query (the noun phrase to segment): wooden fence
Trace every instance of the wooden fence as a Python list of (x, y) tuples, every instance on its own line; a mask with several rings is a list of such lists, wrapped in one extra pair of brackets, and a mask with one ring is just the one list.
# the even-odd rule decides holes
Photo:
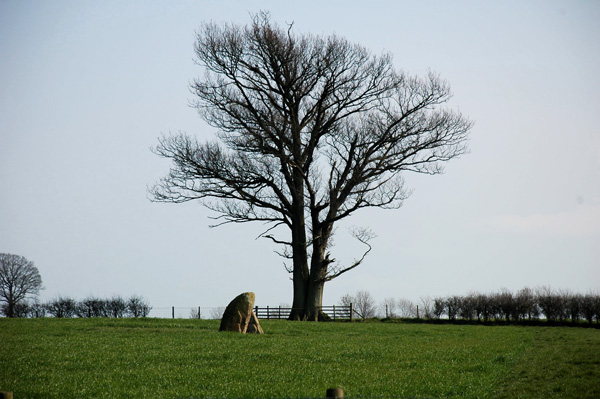
[[(270, 306), (263, 307), (255, 306), (254, 311), (258, 319), (288, 319), (293, 308), (287, 307), (268, 307)], [(328, 306), (322, 306), (320, 309), (334, 321), (341, 320), (348, 320), (352, 321), (354, 312), (352, 303), (348, 306), (342, 306), (338, 305)]]

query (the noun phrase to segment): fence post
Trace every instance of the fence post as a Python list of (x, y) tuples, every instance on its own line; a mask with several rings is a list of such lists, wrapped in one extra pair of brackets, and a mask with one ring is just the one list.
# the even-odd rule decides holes
[(270, 315), (269, 306), (267, 306), (267, 320), (271, 319), (270, 318)]
[(326, 390), (326, 398), (329, 399), (343, 399), (344, 397), (344, 393), (342, 389), (338, 388), (331, 388)]
[(336, 309), (334, 304), (333, 306), (333, 318), (335, 322), (336, 320)]
[(417, 319), (421, 318), (419, 316), (419, 308), (418, 304), (416, 308), (417, 310)]
[(279, 306), (278, 309), (278, 319), (281, 319), (281, 306)]
[(201, 308), (202, 307), (198, 306), (198, 319), (201, 319)]
[(175, 308), (176, 307), (172, 306), (172, 319), (176, 318), (175, 317)]
[(350, 303), (350, 321), (354, 320), (353, 319), (353, 305), (354, 304)]

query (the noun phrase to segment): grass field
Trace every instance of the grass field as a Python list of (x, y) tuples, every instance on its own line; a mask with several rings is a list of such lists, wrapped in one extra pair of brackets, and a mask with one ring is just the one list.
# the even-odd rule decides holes
[(364, 323), (305, 323), (281, 321), (261, 322), (266, 334), (261, 336), (218, 332), (218, 321), (143, 319), (49, 319), (0, 319), (0, 391), (13, 391), (15, 398), (194, 398), (207, 397), (248, 398), (252, 397), (273, 398), (322, 397), (328, 387), (343, 387), (347, 396), (397, 397), (532, 398), (600, 398), (600, 330), (582, 328)]

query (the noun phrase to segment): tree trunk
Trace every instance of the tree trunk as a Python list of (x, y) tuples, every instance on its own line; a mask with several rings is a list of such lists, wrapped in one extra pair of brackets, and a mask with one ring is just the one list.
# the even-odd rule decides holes
[[(312, 245), (313, 249), (311, 261), (310, 274), (308, 268), (308, 256), (305, 245), (303, 255), (296, 257), (296, 252), (294, 252), (294, 295), (293, 308), (289, 318), (291, 320), (314, 321), (324, 321), (330, 318), (322, 311), (323, 301), (323, 296), (327, 266), (331, 262), (326, 256), (326, 245), (329, 235), (327, 229), (317, 238), (313, 238)], [(296, 261), (300, 267), (296, 269)], [(294, 243), (294, 251), (297, 247)]]
[(313, 216), (313, 226), (320, 226), (313, 231), (313, 240), (312, 245), (313, 249), (311, 261), (310, 275), (307, 296), (307, 310), (306, 319), (310, 321), (323, 321), (328, 319), (328, 316), (322, 311), (324, 286), (327, 274), (327, 268), (330, 262), (326, 253), (327, 245), (331, 231), (331, 227), (320, 225), (317, 218)]
[[(292, 271), (293, 287), (293, 297), (292, 310), (289, 317), (290, 320), (305, 320), (306, 314), (307, 295), (309, 274), (306, 238), (306, 231), (303, 199), (294, 200), (294, 213), (292, 219), (292, 257), (293, 267)], [(303, 189), (303, 184), (300, 180), (297, 184)]]
[(324, 289), (324, 280), (314, 280), (311, 278), (309, 283), (307, 299), (306, 312), (306, 321), (322, 321), (328, 318), (322, 310), (322, 301)]

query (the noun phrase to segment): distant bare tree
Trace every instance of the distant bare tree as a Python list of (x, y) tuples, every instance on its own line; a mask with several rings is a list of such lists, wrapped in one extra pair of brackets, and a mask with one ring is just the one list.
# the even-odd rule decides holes
[(380, 303), (380, 308), (379, 312), (386, 317), (388, 317), (393, 318), (398, 317), (396, 310), (397, 308), (397, 304), (395, 299), (390, 297), (389, 298), (385, 298), (381, 304)]
[(472, 124), (458, 112), (443, 108), (452, 96), (449, 85), (432, 72), (421, 78), (408, 75), (395, 69), (391, 55), (376, 56), (363, 47), (336, 36), (296, 35), (291, 26), (284, 30), (272, 21), (267, 13), (259, 13), (249, 26), (204, 24), (198, 34), (194, 53), (206, 73), (191, 86), (198, 100), (195, 105), (206, 122), (216, 129), (218, 140), (204, 143), (184, 134), (161, 138), (153, 152), (173, 162), (170, 172), (150, 191), (154, 200), (175, 203), (198, 200), (217, 213), (221, 223), (262, 222), (269, 226), (262, 236), (283, 247), (280, 253), (291, 263), (285, 266), (292, 275), (293, 299), (291, 320), (317, 320), (324, 317), (321, 310), (324, 284), (359, 266), (371, 248), (369, 241), (374, 235), (367, 229), (355, 229), (353, 234), (366, 250), (344, 266), (330, 255), (335, 224), (364, 208), (399, 208), (408, 196), (403, 179), (405, 173), (439, 174), (443, 171), (442, 164), (463, 154)]
[(488, 322), (493, 315), (489, 298), (487, 295), (478, 293), (479, 294), (474, 294), (474, 308), (477, 319), (479, 320), (483, 319), (484, 322)]
[(583, 296), (581, 304), (581, 314), (583, 318), (589, 322), (589, 324), (592, 324), (595, 317), (597, 322), (600, 322), (600, 294), (595, 294), (589, 293)]
[(30, 314), (30, 304), (26, 301), (19, 301), (15, 306), (13, 312), (13, 316), (11, 317), (20, 318), (24, 318), (29, 316)]
[(448, 316), (450, 320), (455, 320), (460, 310), (462, 301), (461, 297), (457, 296), (449, 296), (445, 301), (446, 313)]
[(541, 311), (544, 315), (548, 321), (556, 321), (562, 318), (563, 308), (561, 299), (559, 293), (555, 291), (549, 287), (539, 287), (536, 291), (536, 299)]
[(118, 296), (114, 296), (106, 302), (107, 312), (110, 317), (117, 318), (121, 318), (125, 316), (127, 309), (127, 303), (122, 297)]
[(45, 306), (41, 303), (37, 301), (33, 301), (35, 302), (29, 304), (28, 310), (29, 310), (28, 316), (32, 318), (41, 318), (46, 316), (46, 310)]
[(126, 311), (128, 315), (135, 318), (142, 317), (147, 317), (149, 314), (152, 308), (148, 302), (143, 298), (139, 296), (135, 295), (128, 299), (126, 306)]
[(191, 308), (190, 311), (190, 318), (193, 319), (202, 319), (202, 312), (201, 308), (197, 307), (199, 308)]
[(5, 302), (1, 308), (2, 312), (8, 317), (16, 317), (15, 311), (16, 306), (27, 298), (37, 296), (42, 286), (42, 280), (38, 270), (33, 263), (22, 256), (4, 253), (0, 253), (0, 302)]
[(354, 307), (355, 313), (364, 320), (368, 318), (375, 317), (376, 313), (376, 302), (373, 296), (368, 291), (363, 290), (356, 292), (355, 299), (355, 303)]
[(460, 318), (465, 319), (471, 321), (476, 317), (476, 294), (469, 294), (468, 296), (461, 298), (460, 304), (460, 308), (458, 314)]
[(433, 300), (432, 314), (436, 319), (440, 319), (442, 315), (446, 314), (446, 301), (444, 298), (438, 297)]
[(345, 294), (345, 295), (341, 297), (339, 303), (343, 306), (349, 307), (349, 306), (353, 305), (354, 301), (354, 297), (350, 294)]
[(508, 322), (515, 313), (516, 308), (517, 308), (515, 300), (512, 293), (507, 289), (503, 288), (499, 293), (495, 294), (495, 300), (500, 312), (500, 318), (504, 319)]
[(221, 319), (225, 311), (225, 307), (216, 307), (211, 309), (211, 319), (213, 319), (217, 320)]
[(415, 304), (411, 301), (405, 298), (401, 298), (396, 302), (398, 311), (398, 317), (403, 318), (412, 318), (416, 317), (417, 313), (417, 309)]
[(519, 290), (515, 297), (516, 309), (516, 313), (515, 320), (521, 319), (524, 320), (531, 320), (538, 317), (540, 312), (536, 300), (535, 294), (533, 290), (526, 287), (520, 290)]
[(570, 294), (566, 300), (566, 307), (567, 313), (571, 321), (575, 323), (579, 321), (583, 306), (583, 296), (576, 294)]
[(345, 306), (349, 306), (352, 304), (354, 312), (356, 315), (364, 320), (368, 318), (376, 317), (376, 302), (372, 295), (368, 291), (360, 290), (355, 295), (347, 294), (343, 296), (340, 300), (341, 305)]
[(57, 318), (71, 318), (77, 315), (77, 303), (73, 298), (60, 296), (46, 303), (46, 309), (49, 314)]
[(90, 296), (86, 298), (79, 303), (78, 310), (78, 317), (108, 317), (107, 300), (102, 299)]
[(421, 313), (424, 318), (429, 319), (433, 318), (433, 314), (432, 310), (433, 304), (431, 297), (427, 296), (423, 296), (425, 297), (420, 297), (420, 301), (421, 307), (422, 308)]

